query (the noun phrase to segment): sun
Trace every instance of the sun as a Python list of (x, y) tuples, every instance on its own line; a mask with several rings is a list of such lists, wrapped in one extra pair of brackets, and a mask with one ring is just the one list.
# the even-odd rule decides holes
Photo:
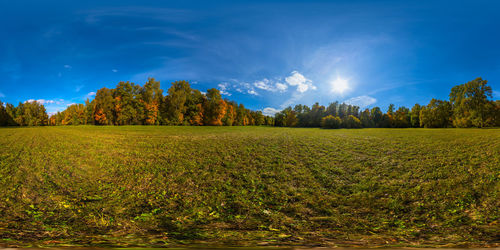
[(339, 94), (343, 94), (346, 91), (350, 89), (349, 83), (348, 79), (340, 78), (342, 77), (337, 77), (336, 79), (331, 81), (330, 86), (331, 84), (331, 92)]

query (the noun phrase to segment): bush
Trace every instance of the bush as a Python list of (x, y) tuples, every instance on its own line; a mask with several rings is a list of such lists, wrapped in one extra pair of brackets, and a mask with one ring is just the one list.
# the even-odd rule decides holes
[(360, 120), (356, 117), (352, 115), (349, 115), (345, 120), (343, 123), (343, 127), (348, 128), (361, 128), (362, 126), (362, 124)]
[(321, 122), (321, 126), (322, 128), (333, 129), (337, 129), (341, 127), (342, 121), (339, 117), (338, 117), (330, 115), (327, 116), (322, 118)]

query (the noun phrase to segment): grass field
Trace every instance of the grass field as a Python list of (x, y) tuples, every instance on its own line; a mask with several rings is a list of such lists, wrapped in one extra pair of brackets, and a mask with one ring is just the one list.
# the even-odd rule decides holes
[(97, 127), (69, 127), (0, 128), (0, 246), (61, 245), (167, 246), (183, 244), (281, 245), (286, 244), (427, 246), (452, 245), (481, 246), (498, 244), (500, 227), (500, 129), (383, 129), (335, 130), (259, 127)]

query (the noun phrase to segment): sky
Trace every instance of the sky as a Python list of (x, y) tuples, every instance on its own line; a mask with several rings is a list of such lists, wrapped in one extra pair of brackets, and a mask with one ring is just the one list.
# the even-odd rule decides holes
[(411, 108), (415, 103), (426, 104), (433, 98), (447, 99), (451, 88), (479, 77), (487, 80), (493, 89), (493, 99), (500, 99), (500, 1), (416, 1), (190, 1), (131, 0), (107, 1), (54, 1), (0, 0), (0, 101), (16, 104), (30, 100), (40, 100), (50, 113), (63, 110), (72, 103), (83, 103), (86, 98), (92, 99), (98, 89), (104, 87), (113, 88), (121, 81), (129, 81), (143, 85), (150, 76), (160, 81), (162, 89), (167, 90), (174, 80), (188, 80), (194, 88), (204, 91), (210, 88), (218, 88), (224, 97), (269, 115), (290, 105), (319, 103), (323, 105), (336, 101), (357, 105), (363, 108), (378, 106), (385, 111), (390, 103)]

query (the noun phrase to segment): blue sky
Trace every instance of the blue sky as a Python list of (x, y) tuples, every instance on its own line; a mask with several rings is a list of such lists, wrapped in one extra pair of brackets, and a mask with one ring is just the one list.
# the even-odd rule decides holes
[(229, 1), (48, 1), (0, 0), (0, 100), (16, 104), (28, 100), (42, 100), (50, 112), (61, 111), (70, 103), (81, 103), (102, 87), (112, 88), (120, 81), (131, 81), (142, 85), (150, 76), (160, 80), (165, 91), (174, 80), (189, 80), (193, 87), (204, 91), (212, 86), (222, 90), (223, 96), (242, 103), (247, 107), (268, 112), (300, 103), (310, 105), (317, 101), (324, 105), (336, 100), (349, 102), (364, 107), (380, 106), (384, 111), (390, 103), (410, 107), (416, 103), (427, 104), (431, 98), (447, 99), (451, 87), (481, 77), (488, 80), (494, 91), (495, 99), (500, 97), (500, 1)]

